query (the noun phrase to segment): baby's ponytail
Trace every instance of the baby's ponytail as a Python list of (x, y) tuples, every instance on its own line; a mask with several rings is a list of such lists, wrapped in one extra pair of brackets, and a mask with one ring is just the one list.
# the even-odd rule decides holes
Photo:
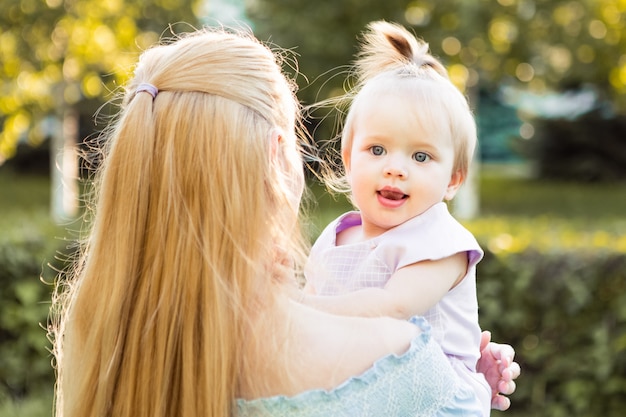
[(427, 69), (431, 69), (443, 77), (448, 78), (447, 72), (443, 65), (428, 52), (428, 43), (419, 40), (403, 27), (397, 24), (383, 21), (376, 21), (369, 24), (363, 37), (360, 51), (357, 56), (356, 66), (358, 82), (361, 86), (369, 80), (381, 73), (389, 71), (413, 71)]

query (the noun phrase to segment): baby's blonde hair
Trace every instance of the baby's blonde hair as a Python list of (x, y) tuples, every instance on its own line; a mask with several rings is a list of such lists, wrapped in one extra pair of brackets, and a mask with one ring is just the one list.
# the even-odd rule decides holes
[(415, 108), (414, 114), (424, 130), (449, 135), (455, 148), (455, 160), (452, 172), (460, 171), (466, 179), (476, 145), (477, 138), (475, 121), (466, 98), (452, 83), (444, 66), (428, 52), (428, 44), (418, 39), (402, 26), (384, 21), (377, 21), (369, 24), (363, 35), (361, 47), (356, 59), (354, 71), (357, 80), (354, 86), (347, 94), (350, 105), (341, 136), (342, 153), (350, 152), (356, 115), (361, 100), (372, 100), (372, 94), (396, 94), (406, 98)]
[[(145, 51), (128, 86), (121, 113), (106, 137), (103, 161), (96, 176), (95, 215), (75, 267), (59, 285), (53, 308), (54, 351), (57, 363), (56, 417), (116, 417), (229, 416), (242, 377), (247, 379), (241, 341), (254, 339), (251, 317), (272, 306), (281, 283), (276, 271), (285, 260), (276, 254), (305, 253), (296, 216), (303, 183), (302, 160), (295, 132), (299, 117), (294, 84), (284, 77), (276, 55), (249, 34), (205, 29)], [(148, 91), (135, 91), (140, 83), (150, 83), (158, 89), (155, 99)]]

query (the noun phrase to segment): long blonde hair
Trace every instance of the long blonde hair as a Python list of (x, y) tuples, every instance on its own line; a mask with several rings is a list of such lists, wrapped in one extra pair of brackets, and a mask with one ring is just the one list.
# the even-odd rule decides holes
[[(105, 139), (104, 157), (95, 180), (95, 214), (74, 269), (60, 282), (53, 306), (53, 341), (57, 366), (56, 417), (114, 417), (229, 416), (244, 371), (240, 345), (250, 334), (254, 314), (272, 308), (281, 283), (275, 270), (286, 263), (276, 253), (294, 254), (304, 241), (297, 223), (297, 205), (303, 188), (302, 160), (295, 132), (299, 117), (294, 84), (283, 76), (278, 56), (250, 35), (208, 28), (145, 51), (127, 88), (121, 111)], [(150, 83), (159, 90), (155, 98), (145, 91), (135, 91), (140, 83)], [(278, 131), (280, 141), (272, 141)]]
[[(341, 134), (341, 151), (343, 155), (351, 150), (355, 116), (359, 109), (360, 100), (374, 100), (376, 94), (395, 94), (407, 97), (414, 107), (413, 113), (424, 129), (435, 129), (451, 137), (455, 150), (455, 162), (453, 170), (460, 171), (466, 179), (477, 141), (477, 135), (475, 121), (466, 98), (450, 81), (447, 71), (441, 62), (429, 53), (428, 44), (417, 38), (401, 25), (384, 21), (370, 22), (363, 34), (361, 44), (352, 70), (353, 84), (338, 101), (337, 108), (349, 106)], [(349, 193), (349, 188), (344, 178), (331, 175), (326, 172), (328, 186), (334, 190)]]

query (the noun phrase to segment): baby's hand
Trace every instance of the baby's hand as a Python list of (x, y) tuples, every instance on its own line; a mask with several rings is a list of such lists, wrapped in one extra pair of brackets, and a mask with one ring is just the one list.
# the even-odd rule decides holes
[(516, 385), (514, 381), (520, 374), (521, 370), (519, 364), (513, 360), (515, 353), (514, 349), (509, 345), (491, 342), (491, 333), (485, 330), (481, 336), (481, 356), (477, 364), (477, 371), (483, 373), (492, 391), (492, 408), (497, 410), (504, 411), (508, 409), (511, 403), (509, 398), (505, 396), (513, 393), (516, 389)]

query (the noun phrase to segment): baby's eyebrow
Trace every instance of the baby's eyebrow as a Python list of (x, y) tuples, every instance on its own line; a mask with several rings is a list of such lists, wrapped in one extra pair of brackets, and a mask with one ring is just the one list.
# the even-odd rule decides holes
[(375, 141), (383, 143), (386, 142), (394, 141), (395, 139), (386, 135), (382, 134), (369, 134), (364, 137), (368, 141)]

